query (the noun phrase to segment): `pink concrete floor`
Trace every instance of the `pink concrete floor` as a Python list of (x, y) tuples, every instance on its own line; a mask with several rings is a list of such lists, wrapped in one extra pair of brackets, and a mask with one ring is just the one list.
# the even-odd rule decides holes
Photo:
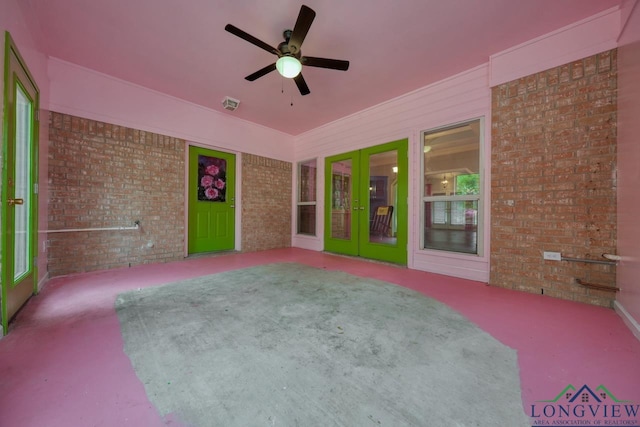
[(114, 303), (117, 294), (132, 289), (153, 286), (198, 276), (273, 262), (297, 262), (398, 284), (415, 290), (449, 305), (500, 341), (518, 351), (523, 409), (528, 416), (535, 401), (552, 399), (569, 384), (579, 387), (586, 384), (594, 388), (602, 384), (618, 398), (640, 403), (640, 344), (613, 310), (492, 287), (481, 283), (355, 259), (297, 249), (283, 249), (247, 254), (234, 254), (193, 259), (173, 263), (149, 265), (51, 279), (39, 295), (31, 299), (13, 323), (9, 334), (0, 341), (0, 426), (183, 426), (174, 416), (161, 417), (148, 399), (125, 353)]

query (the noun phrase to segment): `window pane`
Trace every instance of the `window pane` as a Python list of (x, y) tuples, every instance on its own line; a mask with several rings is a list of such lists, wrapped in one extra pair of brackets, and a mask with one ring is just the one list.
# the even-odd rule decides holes
[(478, 228), (478, 200), (473, 201), (449, 201), (445, 202), (439, 201), (432, 202), (428, 201), (424, 203), (425, 226), (424, 235), (424, 248), (447, 251), (477, 254)]
[(298, 215), (297, 219), (298, 229), (298, 234), (316, 235), (316, 205), (299, 205), (298, 208)]
[(31, 141), (32, 136), (31, 119), (31, 103), (18, 84), (16, 98), (16, 134), (15, 187), (14, 199), (23, 199), (23, 205), (15, 205), (14, 280), (18, 279), (29, 271), (29, 263), (30, 243), (29, 234), (30, 229), (29, 214), (31, 207), (30, 191), (31, 185), (30, 173)]
[(299, 195), (298, 202), (316, 202), (316, 159), (300, 163), (298, 176), (299, 182)]
[(298, 195), (297, 218), (297, 234), (315, 235), (316, 231), (316, 182), (317, 176), (316, 159), (298, 163)]
[(424, 196), (443, 196), (455, 194), (479, 194), (479, 182), (480, 120), (475, 121), (453, 127), (425, 133), (423, 149), (424, 157)]
[(423, 133), (423, 172), (424, 222), (424, 249), (431, 249), (454, 252), (478, 254), (478, 242), (481, 231), (478, 227), (478, 210), (481, 194), (480, 169), (481, 119)]

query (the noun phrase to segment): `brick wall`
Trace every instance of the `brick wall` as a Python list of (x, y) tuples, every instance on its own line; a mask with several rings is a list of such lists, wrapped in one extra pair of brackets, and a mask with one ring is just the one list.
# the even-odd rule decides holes
[(93, 228), (133, 226), (135, 220), (141, 220), (141, 229), (130, 231), (98, 231), (49, 234), (48, 267), (51, 276), (128, 266), (142, 263), (163, 262), (182, 258), (184, 245), (184, 140), (57, 113), (51, 113), (49, 117), (49, 229)]
[(291, 225), (292, 213), (291, 209), (292, 167), (291, 163), (243, 153), (242, 158), (242, 248), (244, 252), (286, 247), (291, 246)]
[(615, 286), (615, 267), (611, 266), (543, 260), (543, 251), (556, 251), (567, 257), (600, 259), (603, 252), (616, 253), (616, 92), (617, 86), (616, 51), (612, 50), (492, 88), (491, 270), (490, 283), (495, 285), (599, 305), (610, 306), (616, 294), (606, 291), (589, 290), (577, 284), (576, 279), (607, 286)]

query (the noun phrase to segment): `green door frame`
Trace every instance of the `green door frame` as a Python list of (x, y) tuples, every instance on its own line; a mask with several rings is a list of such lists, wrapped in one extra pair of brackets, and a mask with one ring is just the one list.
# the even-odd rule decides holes
[[(187, 248), (188, 254), (193, 254), (217, 251), (235, 250), (235, 196), (236, 160), (235, 154), (218, 151), (198, 146), (190, 145), (188, 149), (188, 215)], [(198, 159), (200, 155), (226, 160), (226, 170), (218, 173), (224, 173), (225, 196), (224, 200), (206, 201), (198, 200), (198, 194), (199, 164)], [(204, 238), (198, 238), (198, 229), (204, 225), (201, 230), (207, 230)], [(198, 224), (206, 215), (209, 219), (206, 224)], [(199, 214), (204, 214), (200, 219)]]
[[(39, 108), (39, 90), (16, 46), (9, 32), (5, 32), (4, 55), (4, 89), (3, 98), (4, 112), (2, 133), (3, 147), (1, 212), (2, 242), (0, 246), (0, 258), (3, 265), (0, 286), (0, 317), (3, 335), (8, 332), (8, 322), (18, 308), (32, 295), (37, 293), (38, 272), (36, 258), (38, 243), (38, 197), (36, 189), (38, 180), (39, 121), (37, 115)], [(15, 239), (14, 228), (14, 207), (9, 208), (9, 200), (15, 196), (9, 184), (15, 180), (14, 153), (16, 133), (15, 126), (15, 99), (18, 86), (24, 94), (30, 96), (31, 106), (30, 117), (31, 133), (29, 166), (30, 170), (29, 209), (28, 232), (29, 246), (27, 255), (28, 271), (16, 280), (14, 276)]]
[[(375, 259), (406, 265), (407, 261), (408, 221), (408, 139), (403, 139), (359, 150), (328, 157), (325, 160), (325, 230), (324, 247), (326, 251)], [(370, 210), (369, 187), (370, 157), (374, 155), (397, 149), (397, 206), (394, 206), (394, 215), (397, 219), (396, 244), (370, 242), (369, 237), (369, 216)], [(331, 237), (332, 203), (332, 163), (351, 159), (352, 171), (352, 189), (349, 207), (352, 214), (350, 219), (351, 231), (351, 239), (339, 239)]]

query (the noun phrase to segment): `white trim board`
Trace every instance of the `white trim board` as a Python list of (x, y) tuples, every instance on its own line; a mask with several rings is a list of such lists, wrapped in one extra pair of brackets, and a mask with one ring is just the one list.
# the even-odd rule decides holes
[(614, 309), (622, 319), (627, 327), (628, 327), (636, 338), (640, 341), (640, 325), (622, 305), (620, 302), (616, 301), (614, 303)]

